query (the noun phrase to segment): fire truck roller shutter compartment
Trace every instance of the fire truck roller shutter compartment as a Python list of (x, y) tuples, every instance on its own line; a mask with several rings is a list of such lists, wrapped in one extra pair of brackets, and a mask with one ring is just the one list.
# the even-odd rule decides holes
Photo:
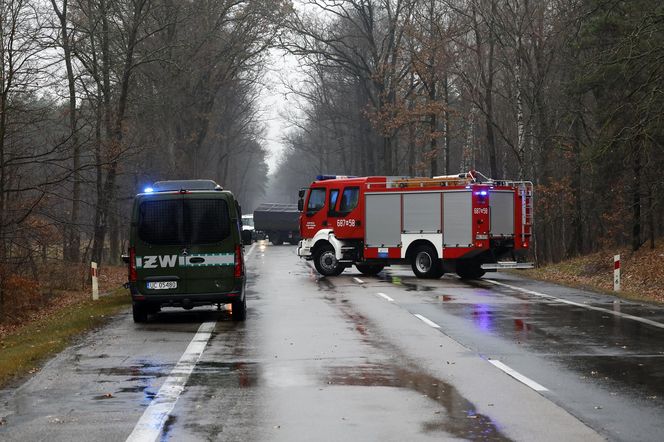
[(396, 247), (400, 244), (401, 230), (401, 195), (388, 193), (380, 194), (373, 194), (367, 193), (365, 200), (365, 211), (366, 217), (365, 238), (367, 247)]
[(512, 237), (514, 234), (514, 191), (499, 191), (491, 190), (489, 194), (490, 218), (490, 236), (508, 236)]
[(403, 233), (441, 233), (441, 203), (440, 192), (430, 192), (426, 193), (403, 193)]
[(472, 229), (472, 193), (469, 189), (468, 191), (449, 191), (443, 193), (443, 241), (445, 247), (454, 247), (461, 246), (466, 247), (473, 244)]

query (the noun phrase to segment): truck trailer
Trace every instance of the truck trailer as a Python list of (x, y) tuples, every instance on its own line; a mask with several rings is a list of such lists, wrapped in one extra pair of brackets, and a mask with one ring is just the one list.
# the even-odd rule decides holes
[(531, 181), (492, 180), (473, 170), (462, 174), (427, 178), (395, 177), (379, 176), (359, 177), (319, 176), (308, 188), (300, 190), (298, 206), (301, 212), (299, 229), (302, 239), (298, 245), (298, 256), (313, 261), (318, 273), (327, 276), (338, 275), (353, 264), (363, 274), (377, 274), (386, 266), (393, 264), (410, 264), (415, 275), (420, 278), (438, 278), (447, 272), (455, 272), (463, 279), (481, 278), (487, 270), (494, 271), (500, 268), (530, 268), (533, 264), (521, 262), (529, 249), (533, 228), (533, 186)]
[(268, 236), (271, 242), (276, 245), (280, 245), (287, 242), (294, 245), (297, 244), (300, 238), (299, 229), (299, 212), (296, 204), (263, 203), (256, 208), (253, 215), (254, 228), (259, 236), (261, 232)]

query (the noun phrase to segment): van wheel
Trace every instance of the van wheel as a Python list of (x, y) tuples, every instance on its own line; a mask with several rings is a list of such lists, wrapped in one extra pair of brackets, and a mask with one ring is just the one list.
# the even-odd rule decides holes
[(481, 264), (475, 260), (470, 262), (462, 263), (457, 263), (456, 274), (462, 279), (479, 279), (487, 272), (481, 268)]
[(278, 246), (283, 244), (283, 240), (281, 236), (280, 235), (275, 233), (272, 238), (272, 236), (271, 235), (270, 239), (273, 244)]
[(385, 266), (381, 264), (357, 264), (355, 265), (358, 271), (365, 275), (373, 276), (378, 274), (379, 272), (383, 270)]
[(246, 320), (247, 308), (246, 301), (246, 297), (240, 301), (231, 302), (232, 306), (232, 320), (237, 322), (241, 322)]
[(142, 323), (147, 321), (148, 313), (146, 306), (142, 303), (137, 302), (133, 302), (132, 307), (133, 321), (136, 323)]
[(330, 245), (324, 245), (319, 247), (315, 253), (313, 258), (316, 269), (319, 273), (325, 276), (337, 276), (341, 274), (346, 267), (337, 261), (333, 247)]
[(443, 273), (441, 262), (439, 260), (435, 249), (429, 245), (420, 245), (415, 250), (412, 256), (411, 266), (415, 277), (429, 279), (436, 279), (441, 277)]

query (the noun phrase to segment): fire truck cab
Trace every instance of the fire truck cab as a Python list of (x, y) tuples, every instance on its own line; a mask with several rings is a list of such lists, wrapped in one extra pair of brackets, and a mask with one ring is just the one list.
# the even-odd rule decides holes
[[(503, 267), (520, 268), (533, 266), (528, 264), (517, 264), (514, 258), (528, 249), (531, 237), (533, 188), (532, 183), (525, 181), (490, 180), (474, 170), (463, 174), (430, 178), (320, 176), (306, 189), (301, 189), (299, 203), (301, 240), (298, 246), (298, 256), (313, 261), (318, 272), (326, 276), (338, 275), (353, 264), (363, 274), (377, 274), (386, 266), (392, 264), (410, 264), (416, 276), (422, 278), (439, 278), (444, 272), (456, 272), (460, 277), (473, 279), (483, 276), (486, 271)], [(498, 260), (506, 256), (512, 257), (510, 264), (501, 264)]]

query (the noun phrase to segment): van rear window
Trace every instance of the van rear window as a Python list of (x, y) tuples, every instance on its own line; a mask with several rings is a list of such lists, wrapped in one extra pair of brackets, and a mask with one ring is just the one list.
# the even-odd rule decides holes
[(145, 242), (158, 245), (181, 244), (188, 245), (213, 243), (222, 241), (230, 235), (230, 218), (228, 206), (225, 200), (217, 199), (185, 199), (183, 200), (167, 200), (145, 201), (139, 206), (138, 234), (140, 239)]
[(217, 199), (184, 199), (184, 226), (185, 234), (188, 244), (202, 244), (219, 242), (229, 236), (230, 232), (230, 219), (227, 204), (225, 200)]
[(139, 221), (138, 230), (139, 238), (147, 243), (159, 245), (162, 244), (179, 244), (183, 243), (182, 230), (181, 226), (182, 218), (182, 200), (157, 200), (155, 201), (146, 201), (140, 204), (139, 211)]

